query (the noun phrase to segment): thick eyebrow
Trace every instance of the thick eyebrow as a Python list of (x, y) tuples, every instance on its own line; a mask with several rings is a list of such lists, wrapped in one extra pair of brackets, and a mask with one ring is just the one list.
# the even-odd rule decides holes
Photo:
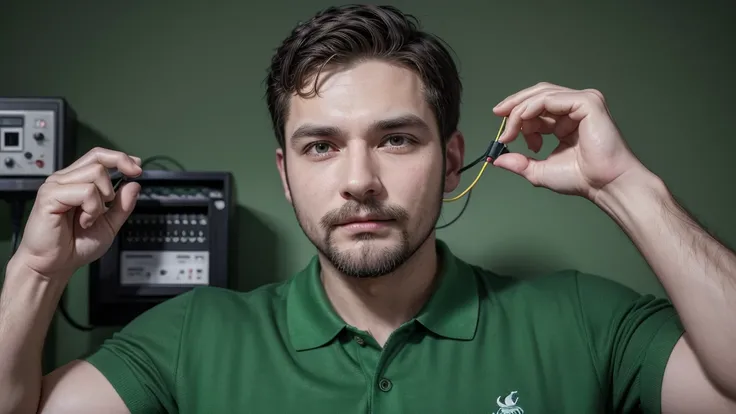
[(399, 129), (416, 128), (422, 129), (426, 132), (430, 131), (429, 126), (418, 116), (411, 114), (406, 114), (391, 118), (377, 121), (372, 125), (372, 129), (376, 129), (382, 131)]
[[(373, 130), (383, 131), (410, 128), (419, 128), (426, 132), (430, 132), (430, 127), (418, 116), (411, 114), (405, 114), (399, 116), (375, 121), (369, 129)], [(332, 126), (312, 124), (307, 123), (298, 127), (291, 136), (292, 144), (302, 138), (313, 137), (332, 137), (339, 136), (343, 134), (339, 128)]]
[(315, 137), (325, 137), (338, 136), (342, 133), (339, 128), (331, 126), (327, 126), (312, 124), (307, 123), (300, 126), (295, 130), (291, 137), (291, 141), (296, 141), (302, 138)]

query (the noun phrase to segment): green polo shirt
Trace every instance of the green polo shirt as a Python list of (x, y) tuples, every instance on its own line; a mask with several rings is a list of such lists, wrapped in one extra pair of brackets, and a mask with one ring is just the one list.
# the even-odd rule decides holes
[(215, 288), (200, 288), (169, 300), (144, 314), (116, 334), (87, 359), (105, 375), (133, 413), (301, 413), (429, 413), (500, 414), (630, 412), (660, 413), (661, 380), (670, 352), (683, 331), (673, 307), (667, 301), (638, 293), (606, 279), (568, 270), (524, 281), (498, 275), (458, 260), (443, 242), (436, 242), (441, 264), (436, 291), (420, 313), (395, 331), (382, 349), (368, 333), (345, 324), (332, 308), (320, 283), (319, 264), (316, 256), (305, 269), (288, 280), (245, 293)]

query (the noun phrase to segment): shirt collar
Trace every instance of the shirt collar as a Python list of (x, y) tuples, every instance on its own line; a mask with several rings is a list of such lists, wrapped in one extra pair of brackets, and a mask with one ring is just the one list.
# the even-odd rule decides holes
[(314, 256), (308, 265), (292, 279), (287, 298), (287, 321), (289, 334), (293, 345), (298, 351), (319, 347), (332, 340), (346, 325), (333, 308), (322, 285), (320, 274), (320, 266), (318, 256)]
[(437, 286), (434, 293), (415, 319), (426, 328), (437, 335), (452, 339), (469, 340), (473, 338), (476, 331), (479, 315), (479, 294), (478, 285), (472, 267), (456, 257), (444, 242), (437, 240), (437, 250), (440, 261), (440, 270), (438, 274)]
[[(449, 248), (444, 242), (437, 240), (436, 247), (440, 263), (440, 269), (438, 273), (438, 283), (433, 294), (414, 320), (435, 334), (452, 339), (467, 340), (472, 339), (477, 327), (479, 306), (478, 287), (471, 267), (453, 255)], [(347, 326), (335, 311), (330, 302), (323, 287), (320, 276), (320, 264), (316, 255), (305, 268), (291, 279), (287, 300), (287, 318), (288, 330), (293, 346), (299, 351), (319, 347), (329, 342)]]

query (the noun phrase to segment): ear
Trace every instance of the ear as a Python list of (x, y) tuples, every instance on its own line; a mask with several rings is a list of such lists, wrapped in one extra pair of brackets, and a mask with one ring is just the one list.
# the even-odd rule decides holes
[(282, 148), (278, 148), (276, 151), (276, 162), (279, 172), (282, 183), (283, 189), (287, 200), (291, 205), (292, 201), (289, 185), (286, 168), (285, 161), (285, 155)]
[(460, 182), (461, 177), (459, 171), (463, 167), (464, 157), (464, 152), (465, 148), (463, 135), (457, 130), (446, 144), (445, 165), (445, 178), (444, 193), (451, 193), (456, 189)]

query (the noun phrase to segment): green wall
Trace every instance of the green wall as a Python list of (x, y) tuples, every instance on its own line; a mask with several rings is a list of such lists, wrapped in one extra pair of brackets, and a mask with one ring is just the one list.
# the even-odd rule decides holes
[[(275, 0), (248, 6), (248, 2), (218, 2), (216, 6), (184, 5), (191, 2), (3, 2), (0, 12), (0, 95), (64, 95), (77, 110), (82, 126), (79, 140), (80, 154), (95, 146), (117, 148), (142, 157), (165, 153), (193, 170), (230, 170), (235, 174), (240, 218), (239, 239), (242, 253), (238, 269), (241, 290), (285, 278), (305, 264), (314, 251), (299, 228), (283, 195), (274, 161), (275, 145), (264, 100), (263, 78), (273, 50), (297, 22), (330, 3), (318, 1), (291, 2)], [(662, 7), (638, 2), (458, 2), (395, 2), (452, 45), (458, 57), (466, 90), (461, 125), (467, 140), (468, 160), (480, 154), (500, 123), (490, 109), (506, 95), (543, 80), (578, 88), (595, 87), (606, 93), (612, 111), (637, 155), (665, 180), (691, 211), (730, 245), (736, 244), (734, 217), (736, 167), (731, 163), (736, 149), (731, 125), (736, 67), (733, 58), (733, 7), (724, 2), (659, 3)], [(485, 173), (462, 220), (439, 233), (463, 259), (503, 272), (530, 275), (542, 271), (571, 267), (613, 278), (642, 292), (663, 293), (653, 275), (629, 240), (608, 217), (585, 200), (561, 196), (532, 186), (502, 169)], [(49, 367), (58, 366), (95, 348), (113, 329), (81, 334), (58, 317), (49, 339)], [(74, 276), (69, 289), (70, 311), (79, 321), (86, 322), (86, 272)], [(451, 219), (462, 204), (447, 205), (444, 217)], [(6, 250), (10, 236), (5, 220), (1, 235)], [(511, 149), (527, 151), (521, 140)], [(542, 155), (552, 151), (551, 141)], [(480, 228), (485, 233), (469, 236)]]

